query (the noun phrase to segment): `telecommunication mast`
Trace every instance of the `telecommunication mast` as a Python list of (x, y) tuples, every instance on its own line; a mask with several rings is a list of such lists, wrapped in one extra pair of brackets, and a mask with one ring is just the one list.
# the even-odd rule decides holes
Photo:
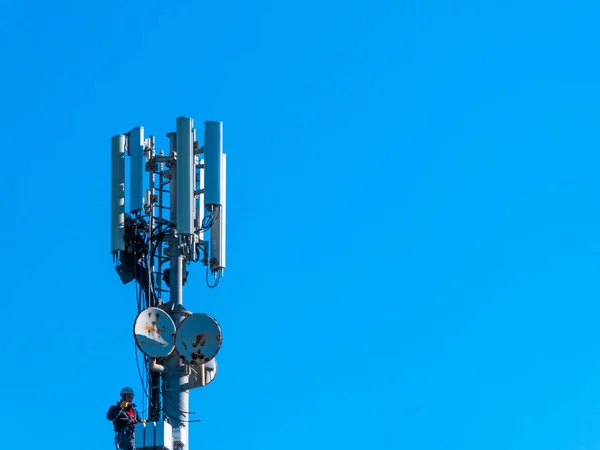
[(133, 323), (134, 337), (138, 349), (143, 353), (147, 377), (148, 417), (146, 424), (136, 424), (136, 447), (141, 450), (189, 450), (189, 390), (208, 385), (215, 377), (217, 370), (216, 356), (222, 345), (222, 330), (216, 319), (207, 313), (192, 313), (183, 306), (183, 290), (189, 274), (185, 267), (190, 263), (202, 263), (206, 268), (206, 281), (209, 288), (217, 287), (225, 269), (226, 213), (226, 156), (223, 152), (223, 122), (204, 122), (203, 145), (198, 142), (193, 118), (177, 117), (175, 132), (168, 133), (169, 151), (156, 151), (154, 136), (144, 138), (144, 127), (138, 127), (111, 139), (111, 252), (122, 283), (136, 282), (139, 286), (137, 299), (138, 313)]

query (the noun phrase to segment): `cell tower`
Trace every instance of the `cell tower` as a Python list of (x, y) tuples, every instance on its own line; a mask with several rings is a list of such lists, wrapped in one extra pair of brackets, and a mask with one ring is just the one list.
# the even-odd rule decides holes
[[(151, 450), (189, 450), (189, 390), (208, 385), (215, 377), (217, 370), (216, 356), (222, 344), (221, 326), (209, 314), (189, 312), (183, 305), (182, 291), (188, 277), (187, 264), (200, 261), (206, 268), (206, 280), (209, 287), (217, 287), (225, 268), (226, 196), (226, 156), (222, 150), (222, 122), (204, 122), (204, 146), (197, 142), (193, 119), (179, 116), (176, 121), (176, 131), (168, 134), (169, 152), (156, 152), (154, 135), (144, 139), (144, 127), (138, 127), (122, 135), (113, 136), (111, 142), (111, 250), (118, 274), (124, 284), (134, 281), (139, 286), (137, 302), (138, 314), (133, 323), (134, 337), (138, 349), (143, 353), (147, 377), (149, 406), (147, 423), (136, 425), (136, 448)], [(126, 166), (129, 175), (126, 183)]]

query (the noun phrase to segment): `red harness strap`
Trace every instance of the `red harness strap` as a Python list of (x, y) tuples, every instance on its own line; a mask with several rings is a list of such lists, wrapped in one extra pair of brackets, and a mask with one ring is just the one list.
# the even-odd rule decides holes
[(125, 411), (126, 413), (133, 422), (135, 422), (135, 418), (134, 409), (130, 407)]

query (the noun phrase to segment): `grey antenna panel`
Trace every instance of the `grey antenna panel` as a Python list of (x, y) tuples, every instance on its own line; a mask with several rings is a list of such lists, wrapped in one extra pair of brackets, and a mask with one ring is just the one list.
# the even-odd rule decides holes
[(175, 346), (181, 358), (182, 359), (193, 365), (199, 365), (206, 364), (214, 358), (220, 349), (222, 341), (222, 334), (221, 329), (218, 323), (212, 316), (201, 313), (196, 313), (188, 317), (182, 321), (177, 330), (175, 341)]
[(152, 307), (145, 309), (139, 313), (134, 323), (134, 335), (137, 346), (143, 353), (149, 357), (156, 358), (162, 358), (171, 354), (174, 349), (174, 345), (176, 330), (175, 324), (166, 312), (158, 308)]

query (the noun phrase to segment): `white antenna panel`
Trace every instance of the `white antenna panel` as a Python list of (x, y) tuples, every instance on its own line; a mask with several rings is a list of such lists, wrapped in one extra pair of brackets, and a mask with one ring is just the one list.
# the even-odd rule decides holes
[(144, 202), (144, 196), (143, 183), (145, 167), (144, 142), (144, 127), (137, 127), (130, 131), (129, 136), (130, 175), (130, 179), (128, 188), (130, 196), (129, 199), (129, 211), (133, 213), (142, 210)]
[(193, 220), (194, 216), (195, 165), (194, 163), (193, 138), (194, 133), (193, 126), (193, 119), (182, 117), (178, 117), (176, 123), (176, 149), (177, 153), (176, 174), (176, 219), (175, 221), (178, 233), (190, 235), (194, 232)]
[(139, 349), (146, 355), (153, 358), (163, 358), (169, 355), (174, 349), (174, 345), (176, 330), (175, 324), (169, 315), (164, 311), (158, 308), (152, 307), (145, 309), (139, 313), (134, 323), (134, 338)]
[(198, 313), (190, 315), (182, 321), (177, 330), (175, 341), (175, 346), (181, 358), (190, 364), (195, 365), (199, 365), (206, 364), (214, 358), (220, 349), (222, 341), (222, 334), (220, 326), (216, 320), (211, 316), (203, 313)]
[(125, 135), (117, 135), (112, 137), (111, 142), (111, 216), (110, 220), (111, 232), (111, 253), (116, 253), (125, 249), (124, 240), (124, 223), (125, 201), (124, 185), (125, 183), (125, 164), (124, 160), (125, 150)]
[(202, 161), (197, 161), (198, 173), (198, 177), (199, 193), (196, 205), (195, 215), (196, 228), (199, 230), (198, 235), (200, 240), (203, 240), (204, 236), (203, 226), (204, 216), (204, 185), (205, 187), (204, 178), (204, 170), (202, 166)]
[(207, 121), (205, 124), (204, 148), (205, 182), (205, 195), (204, 199), (207, 206), (221, 205), (221, 179), (222, 147), (222, 122)]
[(215, 272), (223, 270), (226, 264), (225, 260), (226, 238), (226, 154), (222, 154), (221, 173), (220, 179), (221, 181), (221, 197), (222, 205), (214, 209), (212, 214), (216, 214), (216, 218), (215, 222), (210, 230), (210, 239), (209, 258), (211, 271)]

